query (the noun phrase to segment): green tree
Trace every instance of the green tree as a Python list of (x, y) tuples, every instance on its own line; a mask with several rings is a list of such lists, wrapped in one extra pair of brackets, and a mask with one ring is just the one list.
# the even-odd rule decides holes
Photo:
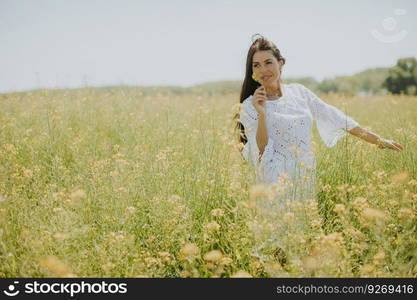
[(416, 58), (412, 57), (404, 58), (398, 60), (396, 66), (390, 69), (389, 70), (389, 74), (383, 84), (383, 87), (387, 88), (388, 91), (394, 94), (400, 94), (402, 93), (410, 95), (417, 95), (417, 62)]

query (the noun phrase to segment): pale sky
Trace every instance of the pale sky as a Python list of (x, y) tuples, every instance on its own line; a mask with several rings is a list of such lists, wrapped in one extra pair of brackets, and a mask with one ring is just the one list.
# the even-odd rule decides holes
[(338, 75), (350, 75), (368, 68), (393, 66), (398, 58), (417, 55), (417, 0), (356, 0), (346, 1), (324, 0), (254, 0), (250, 1), (234, 0), (151, 0), (147, 1), (109, 0), (0, 0), (0, 92), (18, 91), (39, 88), (56, 88), (126, 84), (133, 85), (166, 85), (189, 86), (210, 81), (243, 79), (246, 57), (253, 33), (260, 33), (273, 41), (287, 60), (283, 73), (284, 77), (310, 76), (320, 80)]

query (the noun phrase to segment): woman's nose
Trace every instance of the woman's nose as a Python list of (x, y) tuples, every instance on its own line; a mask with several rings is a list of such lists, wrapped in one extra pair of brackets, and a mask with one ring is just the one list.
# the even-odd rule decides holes
[(259, 72), (261, 73), (259, 74), (265, 75), (267, 74), (265, 73), (269, 72), (267, 70), (268, 68), (264, 66), (261, 66)]

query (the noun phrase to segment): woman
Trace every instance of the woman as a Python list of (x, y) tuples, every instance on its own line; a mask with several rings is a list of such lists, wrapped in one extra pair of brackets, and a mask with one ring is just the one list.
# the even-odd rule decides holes
[(252, 43), (247, 55), (246, 71), (240, 97), (241, 104), (238, 127), (241, 132), (240, 140), (244, 145), (242, 155), (255, 168), (257, 181), (262, 183), (282, 185), (282, 179), (290, 183), (289, 188), (277, 198), (268, 202), (267, 210), (273, 211), (272, 206), (284, 207), (287, 201), (315, 199), (315, 159), (311, 147), (312, 124), (315, 120), (320, 137), (328, 147), (332, 147), (348, 132), (370, 143), (375, 144), (382, 149), (403, 150), (403, 146), (394, 141), (384, 139), (373, 133), (360, 127), (358, 123), (335, 107), (324, 102), (306, 87), (300, 84), (284, 84), (281, 79), (282, 70), (285, 60), (276, 46), (265, 38), (261, 36)]
[(373, 133), (360, 127), (358, 123), (333, 106), (324, 102), (306, 87), (300, 84), (283, 84), (281, 78), (282, 67), (286, 63), (279, 50), (274, 44), (263, 37), (259, 37), (252, 44), (247, 54), (246, 73), (241, 91), (240, 100), (241, 105), (239, 126), (241, 131), (240, 141), (244, 144), (242, 155), (247, 160), (257, 169), (260, 182), (268, 183), (276, 182), (280, 174), (286, 172), (293, 173), (300, 164), (295, 163), (297, 159), (305, 165), (314, 168), (315, 162), (311, 147), (311, 136), (312, 122), (316, 121), (317, 128), (320, 135), (327, 147), (332, 147), (348, 132), (370, 143), (378, 145), (378, 147), (401, 151), (404, 147), (395, 141), (384, 139)]

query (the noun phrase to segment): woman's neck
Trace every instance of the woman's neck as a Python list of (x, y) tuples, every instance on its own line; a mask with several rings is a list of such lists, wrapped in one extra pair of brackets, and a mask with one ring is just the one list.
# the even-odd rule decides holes
[(281, 83), (277, 82), (276, 85), (272, 86), (265, 86), (266, 93), (267, 97), (272, 98), (280, 97), (283, 95), (282, 88), (282, 87)]

